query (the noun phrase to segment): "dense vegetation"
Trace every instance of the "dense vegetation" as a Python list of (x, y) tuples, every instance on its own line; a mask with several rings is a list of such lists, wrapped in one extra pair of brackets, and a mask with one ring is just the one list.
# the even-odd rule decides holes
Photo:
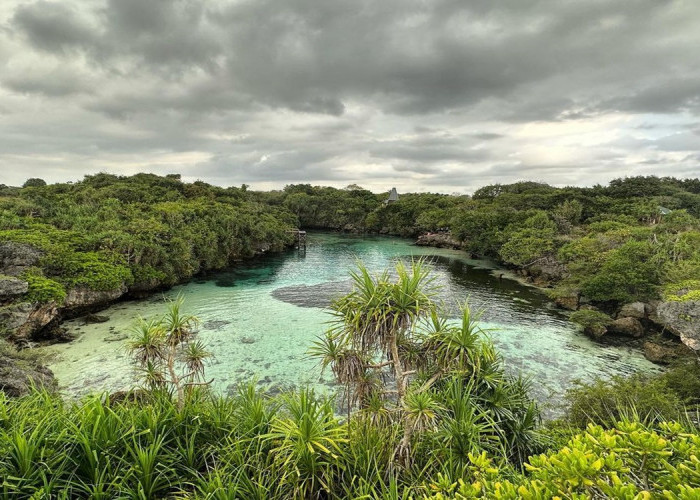
[(303, 226), (356, 230), (413, 236), (422, 232), (450, 228), (453, 237), (472, 253), (493, 258), (507, 265), (530, 270), (534, 275), (556, 284), (555, 296), (581, 298), (608, 305), (663, 297), (683, 300), (700, 295), (700, 180), (650, 177), (635, 177), (614, 180), (608, 186), (556, 188), (545, 184), (530, 182), (487, 186), (478, 190), (470, 197), (433, 194), (403, 194), (396, 203), (383, 204), (386, 195), (376, 196), (368, 191), (353, 187), (342, 190), (301, 185), (288, 186), (283, 192), (261, 195), (269, 203), (280, 203), (297, 215)]
[(243, 188), (220, 188), (197, 182), (190, 184), (181, 182), (178, 176), (159, 177), (142, 173), (128, 178), (99, 173), (76, 183), (46, 185), (33, 179), (20, 189), (3, 187), (0, 191), (0, 241), (26, 243), (43, 251), (44, 255), (36, 267), (25, 271), (21, 277), (29, 283), (29, 300), (43, 302), (64, 300), (67, 289), (80, 286), (99, 291), (113, 290), (128, 286), (134, 290), (147, 290), (174, 284), (201, 272), (224, 267), (236, 259), (244, 258), (264, 250), (280, 250), (293, 240), (287, 231), (296, 225), (295, 217), (285, 209), (252, 201)]
[(141, 174), (125, 178), (99, 173), (76, 183), (46, 185), (39, 179), (30, 179), (23, 188), (0, 187), (0, 239), (30, 243), (46, 251), (46, 256), (38, 267), (25, 273), (32, 300), (63, 300), (66, 288), (83, 285), (100, 291), (126, 284), (135, 290), (171, 285), (202, 271), (216, 269), (263, 249), (279, 249), (291, 241), (287, 229), (294, 227), (376, 232), (405, 236), (450, 228), (452, 236), (472, 252), (527, 271), (556, 286), (553, 296), (593, 301), (604, 308), (625, 302), (658, 298), (686, 300), (700, 295), (700, 179), (637, 177), (613, 180), (608, 186), (558, 188), (533, 182), (485, 186), (469, 197), (434, 194), (401, 194), (399, 201), (385, 205), (386, 194), (374, 194), (355, 185), (340, 189), (303, 184), (287, 186), (283, 191), (251, 192), (246, 186), (221, 188), (200, 182), (182, 183), (177, 175), (163, 177)]
[[(696, 498), (700, 491), (700, 474), (697, 459), (700, 449), (700, 436), (691, 424), (622, 421), (608, 428), (592, 425), (567, 437), (566, 444), (530, 458), (520, 468), (480, 450), (478, 435), (466, 432), (474, 427), (468, 414), (458, 417), (465, 427), (461, 433), (444, 423), (423, 434), (417, 461), (407, 469), (392, 467), (391, 456), (400, 437), (395, 429), (375, 424), (370, 419), (353, 419), (349, 425), (334, 416), (331, 404), (306, 391), (270, 399), (250, 385), (242, 388), (237, 396), (221, 399), (194, 393), (180, 410), (171, 398), (156, 394), (137, 400), (114, 401), (105, 396), (95, 396), (76, 404), (66, 404), (57, 397), (41, 393), (10, 401), (0, 394), (0, 496), (6, 498), (160, 498), (164, 497), (216, 499), (321, 498), (509, 498), (651, 498)], [(447, 437), (457, 435), (467, 446), (464, 456), (454, 452)]]

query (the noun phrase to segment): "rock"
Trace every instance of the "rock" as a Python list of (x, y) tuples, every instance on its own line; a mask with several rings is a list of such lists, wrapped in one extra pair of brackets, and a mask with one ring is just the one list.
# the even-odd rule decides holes
[(222, 320), (210, 320), (202, 324), (203, 329), (207, 330), (211, 330), (218, 331), (220, 330), (227, 325), (231, 323), (230, 321)]
[(415, 244), (419, 246), (427, 246), (439, 248), (460, 249), (462, 248), (462, 243), (452, 237), (451, 233), (446, 232), (436, 233), (429, 232), (431, 233), (426, 233), (419, 236)]
[(608, 331), (606, 327), (602, 325), (595, 325), (591, 326), (584, 327), (584, 333), (590, 337), (595, 338), (593, 339), (599, 340), (606, 335)]
[(14, 397), (18, 397), (29, 393), (32, 385), (41, 388), (55, 389), (56, 383), (52, 372), (47, 368), (36, 362), (27, 359), (23, 359), (19, 354), (4, 350), (0, 352), (0, 390), (9, 396)]
[(9, 276), (0, 276), (0, 302), (7, 302), (28, 292), (28, 284), (27, 282), (17, 278)]
[(37, 265), (44, 253), (40, 250), (31, 245), (9, 241), (0, 242), (0, 273), (5, 275), (14, 276), (18, 276), (28, 268)]
[(136, 282), (129, 287), (128, 292), (130, 296), (137, 298), (145, 298), (149, 296), (153, 291), (164, 288), (164, 285), (159, 280), (155, 278), (150, 279)]
[(103, 340), (106, 342), (117, 342), (124, 341), (130, 338), (128, 334), (118, 334), (120, 335), (115, 335), (108, 337), (107, 337)]
[(566, 266), (559, 261), (555, 256), (548, 256), (539, 260), (533, 265), (527, 268), (527, 272), (538, 286), (542, 286), (551, 283), (561, 281), (567, 274)]
[(688, 300), (684, 301), (670, 301), (659, 303), (654, 319), (667, 330), (675, 335), (679, 336), (682, 342), (687, 346), (696, 351), (700, 350), (700, 301), (694, 300)]
[(28, 321), (30, 315), (34, 309), (34, 304), (27, 302), (19, 302), (21, 303), (16, 303), (6, 306), (0, 308), (0, 324), (5, 329), (9, 331), (14, 331)]
[(634, 302), (622, 306), (618, 314), (618, 318), (627, 318), (646, 319), (648, 315), (648, 310), (647, 305), (642, 302)]
[(55, 301), (43, 304), (36, 304), (31, 306), (31, 310), (23, 323), (15, 329), (14, 335), (15, 339), (26, 339), (33, 338), (48, 326), (53, 323), (57, 323), (59, 316), (59, 311)]
[(127, 292), (127, 287), (122, 284), (119, 288), (111, 290), (94, 290), (88, 287), (83, 286), (72, 288), (67, 291), (66, 297), (63, 306), (67, 309), (80, 310), (109, 304), (119, 298)]
[(638, 338), (644, 334), (644, 329), (641, 323), (638, 319), (631, 317), (625, 317), (613, 321), (607, 328), (609, 332), (622, 335)]
[(109, 316), (93, 314), (87, 314), (82, 318), (83, 320), (83, 324), (87, 325), (88, 324), (103, 323), (109, 321)]
[(679, 359), (687, 357), (693, 354), (691, 349), (690, 349), (681, 343), (666, 341), (645, 341), (643, 347), (645, 357), (652, 362), (662, 364), (669, 364)]
[(248, 337), (241, 337), (240, 342), (244, 344), (251, 344), (255, 343), (255, 339)]
[(561, 308), (570, 310), (575, 311), (578, 307), (578, 300), (576, 296), (568, 296), (564, 297), (557, 297), (553, 300), (557, 306)]

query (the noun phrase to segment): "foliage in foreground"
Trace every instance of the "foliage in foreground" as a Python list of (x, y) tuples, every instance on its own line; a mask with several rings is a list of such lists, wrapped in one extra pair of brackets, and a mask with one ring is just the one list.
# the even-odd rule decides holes
[(510, 499), (534, 499), (557, 498), (577, 499), (600, 498), (631, 499), (661, 498), (674, 499), (695, 499), (700, 497), (700, 462), (697, 457), (700, 452), (700, 437), (695, 429), (689, 430), (679, 423), (663, 422), (654, 427), (646, 427), (638, 422), (625, 421), (608, 430), (591, 424), (585, 432), (574, 436), (564, 448), (531, 458), (525, 466), (526, 473), (504, 481), (499, 470), (483, 457), (474, 460), (471, 472), (474, 479), (470, 480), (441, 477), (430, 486), (435, 491), (432, 500), (479, 498)]
[[(105, 396), (93, 396), (77, 404), (64, 404), (58, 397), (38, 392), (20, 399), (6, 399), (0, 394), (0, 498), (193, 498), (202, 499), (338, 498), (550, 498), (557, 495), (563, 498), (696, 498), (700, 493), (700, 437), (691, 426), (664, 422), (649, 426), (628, 420), (607, 429), (594, 424), (572, 436), (566, 446), (529, 459), (520, 471), (473, 444), (462, 460), (446, 451), (443, 429), (436, 432), (410, 469), (392, 468), (390, 459), (401, 436), (394, 428), (377, 426), (366, 419), (353, 419), (349, 427), (334, 416), (331, 403), (305, 391), (270, 399), (250, 385), (231, 398), (212, 398), (201, 393), (192, 395), (180, 410), (172, 398), (162, 393), (115, 401)], [(463, 439), (470, 441), (470, 434), (464, 430)]]
[(544, 443), (537, 429), (540, 415), (538, 407), (528, 394), (529, 382), (509, 375), (504, 370), (502, 359), (478, 323), (478, 317), (465, 305), (462, 310), (461, 321), (455, 325), (434, 298), (439, 287), (435, 285), (424, 261), (413, 261), (410, 266), (398, 261), (392, 276), (388, 271), (373, 275), (360, 263), (358, 271), (352, 273), (353, 291), (334, 301), (331, 307), (335, 319), (330, 330), (314, 344), (311, 353), (321, 358), (323, 366), (330, 366), (339, 384), (344, 386), (347, 408), (357, 405), (359, 418), (376, 418), (380, 415), (398, 423), (403, 435), (394, 455), (398, 465), (410, 464), (417, 453), (435, 453), (431, 448), (414, 450), (417, 434), (431, 435), (425, 431), (441, 427), (449, 429), (442, 446), (464, 460), (474, 443), (463, 438), (463, 432), (471, 433), (481, 447), (503, 456), (517, 465)]
[(689, 413), (693, 413), (700, 403), (700, 363), (693, 361), (676, 364), (663, 373), (653, 374), (637, 373), (626, 377), (616, 376), (609, 380), (598, 379), (586, 384), (578, 382), (566, 393), (567, 409), (564, 420), (567, 424), (583, 430), (590, 422), (608, 427), (621, 419), (628, 418), (639, 419), (646, 422), (655, 422), (682, 419)]

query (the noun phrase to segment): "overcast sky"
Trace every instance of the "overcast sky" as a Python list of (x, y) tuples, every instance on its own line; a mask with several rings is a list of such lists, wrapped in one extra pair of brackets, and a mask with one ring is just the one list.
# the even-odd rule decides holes
[(342, 187), (353, 183), (375, 190), (470, 192), (485, 184), (528, 179), (559, 185), (589, 185), (628, 175), (700, 176), (700, 0), (111, 0), (1, 1), (0, 6), (0, 183), (20, 185), (27, 177), (41, 177), (49, 181), (77, 180), (87, 173), (180, 172), (186, 180), (201, 179), (220, 186), (246, 183), (262, 190), (302, 182)]

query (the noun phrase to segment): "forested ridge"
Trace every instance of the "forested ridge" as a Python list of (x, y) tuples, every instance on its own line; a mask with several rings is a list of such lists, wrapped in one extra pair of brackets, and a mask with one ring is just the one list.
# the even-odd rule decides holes
[(683, 290), (685, 295), (698, 290), (699, 283), (688, 283), (700, 278), (700, 179), (683, 179), (648, 177), (635, 177), (613, 180), (608, 186), (558, 188), (536, 182), (521, 182), (509, 185), (492, 185), (478, 189), (471, 197), (434, 194), (402, 194), (398, 202), (385, 205), (386, 195), (376, 196), (367, 191), (354, 188), (342, 190), (301, 185), (287, 186), (282, 194), (267, 194), (270, 203), (280, 202), (299, 217), (302, 226), (364, 231), (407, 236), (449, 228), (454, 239), (474, 254), (493, 258), (504, 264), (526, 269), (556, 285), (558, 295), (577, 297), (578, 293), (598, 302), (620, 302), (658, 298)]

